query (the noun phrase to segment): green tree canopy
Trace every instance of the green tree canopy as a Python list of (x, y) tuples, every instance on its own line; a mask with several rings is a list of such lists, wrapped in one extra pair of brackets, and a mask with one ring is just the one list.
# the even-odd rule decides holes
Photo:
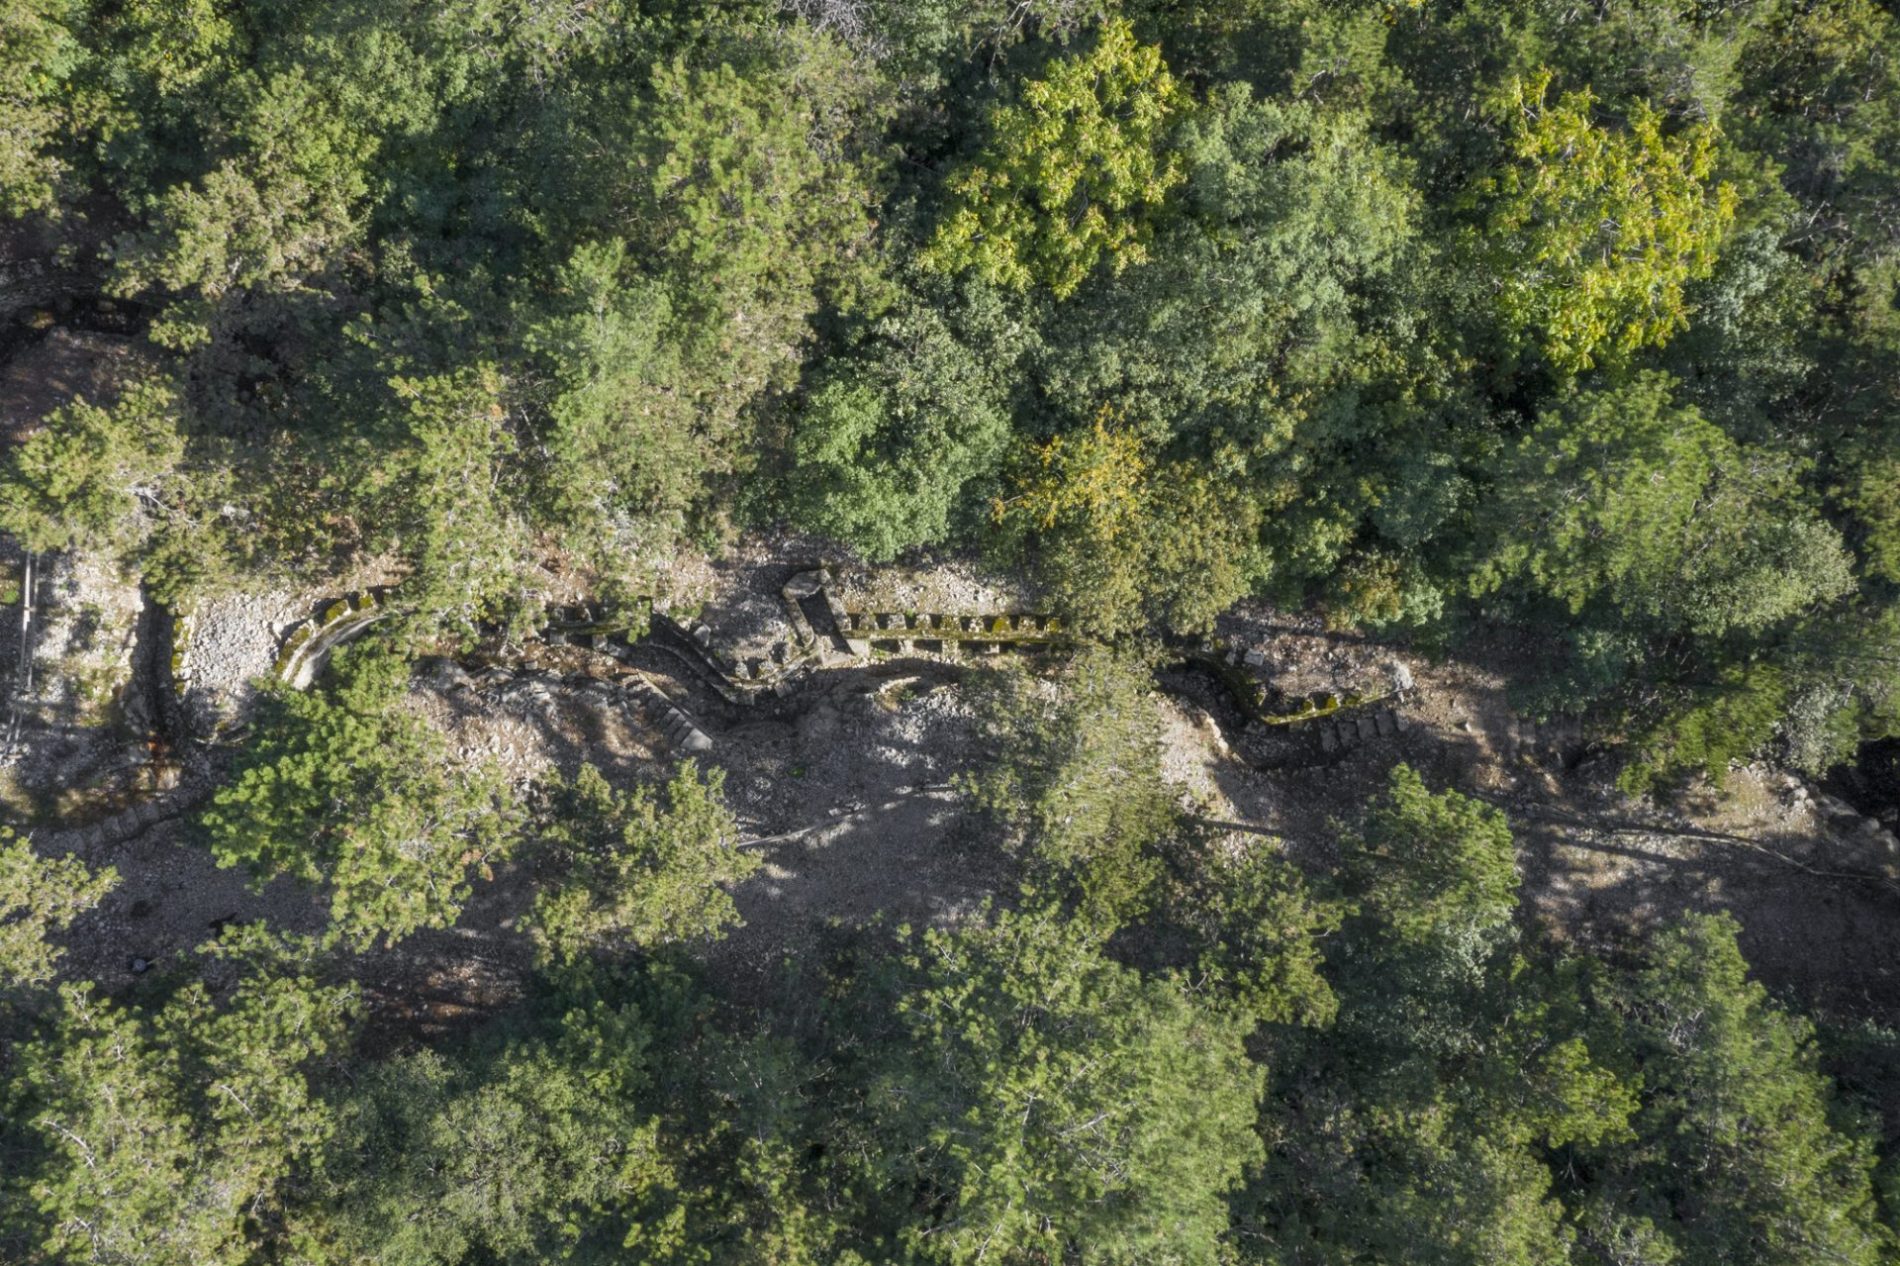
[(64, 165), (58, 152), (60, 140), (72, 125), (69, 103), (70, 81), (87, 57), (87, 48), (75, 29), (84, 20), (83, 6), (73, 0), (10, 0), (0, 14), (0, 214), (18, 216), (52, 207)]
[(635, 583), (637, 568), (675, 547), (693, 524), (711, 479), (730, 468), (735, 458), (728, 434), (708, 434), (698, 411), (676, 386), (686, 375), (677, 338), (672, 301), (663, 283), (638, 276), (624, 239), (581, 245), (557, 274), (554, 294), (523, 337), (541, 388), (528, 393), (545, 412), (539, 459), (532, 468), (540, 518), (609, 579)]
[(187, 985), (150, 1015), (101, 998), (91, 984), (65, 985), (44, 1033), (18, 1050), (10, 1108), (41, 1145), (37, 1163), (13, 1171), (2, 1189), (10, 1229), (36, 1226), (45, 1260), (234, 1264), (251, 1260), (286, 1202), (296, 1169), (308, 1160), (328, 1130), (328, 1111), (312, 1092), (312, 1066), (341, 1045), (355, 1013), (353, 992), (287, 973), (247, 976), (227, 1001), (217, 1002), (201, 982)]
[(1403, 765), (1394, 768), (1387, 789), (1347, 845), (1347, 868), (1361, 911), (1399, 938), (1451, 948), (1476, 960), (1488, 954), (1509, 931), (1517, 899), (1518, 875), (1508, 823), (1500, 811), (1456, 792), (1431, 793), (1415, 770)]
[(130, 558), (174, 510), (170, 478), (185, 454), (176, 394), (160, 380), (145, 379), (131, 385), (116, 403), (104, 409), (81, 398), (53, 412), (21, 443), (8, 445), (0, 458), (0, 526), (34, 552), (80, 546)]
[(1847, 593), (1854, 586), (1851, 565), (1837, 532), (1809, 508), (1787, 457), (1738, 445), (1692, 407), (1677, 405), (1668, 378), (1647, 374), (1620, 386), (1573, 394), (1543, 416), (1512, 454), (1487, 512), (1497, 542), (1478, 582), (1484, 588), (1516, 576), (1577, 612), (1593, 601), (1605, 602), (1635, 626), (1716, 636), (1735, 630), (1756, 631)]
[[(637, 224), (661, 264), (684, 317), (685, 346), (694, 364), (707, 371), (710, 393), (730, 397), (735, 386), (745, 393), (790, 379), (807, 319), (825, 300), (851, 306), (874, 284), (871, 208), (881, 157), (867, 149), (855, 126), (878, 114), (873, 89), (834, 40), (794, 31), (740, 65), (700, 66), (680, 57), (653, 67), (650, 100), (633, 119), (630, 192), (644, 211)], [(715, 414), (745, 400), (707, 403)]]
[(1553, 74), (1545, 71), (1512, 82), (1492, 106), (1506, 125), (1509, 162), (1480, 181), (1472, 200), (1486, 212), (1482, 247), (1499, 293), (1500, 312), (1508, 329), (1534, 340), (1551, 363), (1564, 372), (1578, 372), (1601, 361), (1620, 362), (1643, 347), (1661, 345), (1688, 322), (1682, 291), (1687, 281), (1708, 276), (1735, 211), (1735, 191), (1713, 181), (1716, 133), (1711, 124), (1668, 135), (1660, 112), (1641, 100), (1629, 105), (1623, 129), (1599, 120), (1596, 99), (1587, 89), (1567, 92), (1552, 104), (1548, 99)]
[(1240, 1006), (1263, 1023), (1325, 1027), (1337, 1014), (1337, 1000), (1324, 974), (1323, 940), (1337, 932), (1346, 911), (1340, 904), (1317, 894), (1272, 840), (1257, 839), (1238, 852), (1221, 840), (1207, 841), (1187, 836), (1193, 847), (1171, 861), (1186, 874), (1181, 886), (1169, 891), (1158, 912), (1162, 920), (1183, 924), (1199, 949), (1195, 969), (1208, 984), (1231, 995)]
[(1079, 428), (1018, 450), (1008, 493), (992, 509), (1012, 553), (1028, 558), (1064, 613), (1096, 637), (1140, 631), (1157, 620), (1186, 631), (1206, 630), (1217, 614), (1245, 594), (1249, 580), (1259, 572), (1259, 509), (1228, 483), (1188, 462), (1155, 463), (1150, 447), (1105, 407), (1090, 428)]
[(974, 493), (994, 478), (1010, 436), (1002, 367), (985, 363), (977, 350), (959, 339), (944, 316), (912, 297), (874, 322), (860, 355), (832, 361), (794, 420), (788, 494), (793, 514), (804, 526), (851, 543), (873, 559), (888, 559), (908, 546), (937, 542), (981, 522)]
[(0, 992), (45, 984), (54, 978), (60, 955), (46, 940), (48, 934), (64, 931), (76, 918), (95, 906), (118, 883), (117, 871), (110, 867), (94, 870), (76, 857), (43, 858), (35, 854), (27, 840), (15, 836), (11, 829), (0, 827)]
[(1611, 996), (1642, 1074), (1641, 1106), (1633, 1122), (1637, 1138), (1630, 1146), (1589, 1153), (1592, 1180), (1582, 1224), (1593, 1260), (1612, 1261), (1630, 1245), (1644, 1244), (1650, 1260), (1705, 1266), (1737, 1261), (1870, 1263), (1891, 1260), (1900, 1247), (1874, 1204), (1873, 1152), (1818, 1070), (1811, 1025), (1773, 1004), (1760, 984), (1748, 979), (1735, 921), (1728, 916), (1696, 916), (1657, 936), (1642, 970), (1617, 981)]
[(1276, 1142), (1264, 1171), (1240, 1202), (1240, 1242), (1254, 1261), (1399, 1261), (1459, 1266), (1505, 1261), (1553, 1266), (1571, 1263), (1572, 1231), (1548, 1157), (1550, 1150), (1582, 1141), (1605, 1146), (1626, 1138), (1635, 1097), (1614, 1063), (1615, 1049), (1588, 1025), (1579, 974), (1563, 965), (1531, 962), (1517, 954), (1515, 858), (1509, 827), (1498, 811), (1455, 792), (1432, 793), (1414, 771), (1401, 765), (1360, 824), (1343, 838), (1342, 894), (1355, 912), (1327, 943), (1326, 976), (1337, 993), (1337, 1019), (1325, 1034), (1292, 1033), (1278, 1051), (1265, 1129)]
[(474, 1258), (510, 1263), (695, 1260), (680, 1252), (691, 1229), (680, 1183), (651, 1105), (653, 1038), (638, 1006), (597, 999), (559, 1014), (545, 1031), (450, 1054), (426, 1050), (380, 1063), (338, 1104), (336, 1128), (317, 1169), (318, 1195), (299, 1230), (307, 1233), (315, 1262), (388, 1266), (457, 1266)]
[(396, 463), (377, 471), (381, 506), (388, 514), (381, 531), (406, 548), (415, 569), (402, 597), (421, 633), (441, 628), (466, 641), (485, 621), (500, 617), (520, 618), (525, 602), (523, 574), (533, 557), (519, 490), (518, 433), (508, 407), (503, 379), (492, 365), (478, 365), (453, 374), (392, 379), (387, 386), (397, 405), (405, 438)]
[(945, 271), (970, 268), (992, 282), (1020, 289), (1033, 284), (1047, 286), (1058, 299), (1068, 297), (1105, 260), (1116, 271), (1145, 260), (1154, 218), (1184, 174), (1181, 162), (1169, 149), (1169, 131), (1191, 100), (1169, 72), (1158, 47), (1140, 45), (1128, 21), (1110, 18), (1100, 26), (1088, 51), (1052, 60), (1041, 77), (1024, 83), (1019, 99), (994, 108), (982, 152), (948, 176), (949, 205), (924, 258)]
[(473, 881), (509, 852), (514, 833), (512, 796), (498, 768), (454, 761), (441, 734), (405, 700), (408, 664), (377, 646), (336, 651), (326, 682), (306, 694), (280, 688), (271, 696), (229, 784), (218, 792), (200, 820), (220, 866), (246, 865), (261, 881), (285, 875), (327, 887), (334, 935), (357, 945), (396, 940), (422, 927), (444, 927), (455, 920)]
[(913, 939), (902, 964), (910, 982), (898, 1004), (908, 1041), (889, 1055), (865, 1105), (903, 1166), (884, 1180), (922, 1183), (930, 1202), (898, 1238), (919, 1260), (957, 1263), (1049, 1259), (1089, 1263), (1218, 1262), (1227, 1221), (1223, 1197), (1260, 1153), (1252, 1128), (1262, 1074), (1247, 1061), (1241, 1041), (1250, 1022), (1207, 1007), (1175, 979), (1147, 979), (1103, 956), (1098, 936), (1050, 907), (994, 916), (957, 933), (929, 932)]
[(537, 841), (559, 877), (537, 895), (530, 923), (544, 956), (569, 961), (593, 951), (656, 947), (683, 940), (719, 937), (740, 919), (725, 889), (756, 871), (759, 859), (736, 848), (738, 827), (721, 796), (725, 773), (717, 768), (702, 777), (695, 763), (688, 760), (663, 787), (616, 791), (592, 765), (584, 765), (572, 782), (551, 781)]
[(1180, 813), (1160, 772), (1160, 726), (1145, 665), (1136, 657), (1103, 645), (1086, 647), (1055, 681), (1043, 680), (1018, 667), (998, 672), (979, 704), (979, 722), (996, 758), (971, 778), (969, 786), (976, 804), (1004, 828), (1016, 849), (1030, 859), (1033, 872), (1048, 882), (1074, 887), (1084, 895), (1091, 910), (1113, 921), (1148, 901), (1160, 870), (1154, 847), (1180, 828)]

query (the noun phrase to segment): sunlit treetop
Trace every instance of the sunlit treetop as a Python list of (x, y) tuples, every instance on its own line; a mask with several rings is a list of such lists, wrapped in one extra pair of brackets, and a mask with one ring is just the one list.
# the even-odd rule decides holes
[(1166, 67), (1159, 48), (1138, 44), (1126, 20), (1105, 22), (1090, 51), (1052, 61), (1044, 77), (1026, 83), (1018, 103), (998, 107), (992, 114), (989, 139), (975, 160), (949, 177), (950, 208), (925, 254), (926, 263), (945, 272), (972, 268), (988, 281), (1018, 289), (1045, 284), (1059, 299), (1071, 294), (1104, 259), (1117, 272), (1146, 259), (1155, 213), (1186, 176), (1180, 158), (1165, 148), (1169, 131), (1191, 101)]
[(1552, 74), (1547, 70), (1512, 83), (1491, 105), (1508, 129), (1510, 161), (1480, 183), (1477, 198), (1488, 210), (1482, 250), (1496, 280), (1502, 319), (1513, 335), (1535, 344), (1556, 368), (1571, 373), (1620, 360), (1645, 347), (1660, 346), (1689, 323), (1684, 284), (1710, 275), (1737, 204), (1733, 186), (1712, 181), (1718, 133), (1711, 123), (1666, 135), (1663, 116), (1644, 101), (1632, 104), (1620, 128), (1601, 118), (1596, 97), (1586, 88), (1548, 100)]

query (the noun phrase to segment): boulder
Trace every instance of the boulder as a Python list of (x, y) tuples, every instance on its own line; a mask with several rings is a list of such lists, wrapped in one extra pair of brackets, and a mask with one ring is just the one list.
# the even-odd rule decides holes
[(814, 596), (823, 588), (828, 579), (828, 574), (821, 569), (798, 573), (789, 579), (783, 587), (783, 592), (786, 597), (794, 601)]

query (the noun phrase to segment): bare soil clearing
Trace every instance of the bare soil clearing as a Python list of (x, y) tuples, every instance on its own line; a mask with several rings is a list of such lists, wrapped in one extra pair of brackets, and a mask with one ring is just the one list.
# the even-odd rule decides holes
[[(1525, 666), (1507, 647), (1435, 660), (1264, 610), (1239, 609), (1222, 626), (1288, 694), (1320, 689), (1347, 693), (1388, 682), (1397, 663), (1415, 680), (1400, 710), (1410, 726), (1331, 758), (1264, 770), (1243, 758), (1253, 737), (1231, 704), (1195, 688), (1156, 689), (1164, 731), (1163, 774), (1205, 818), (1235, 824), (1235, 847), (1282, 847), (1303, 866), (1322, 871), (1336, 861), (1339, 833), (1404, 760), (1434, 783), (1481, 796), (1509, 812), (1519, 840), (1527, 913), (1575, 944), (1615, 953), (1680, 911), (1729, 909), (1742, 918), (1749, 956), (1765, 981), (1812, 1006), (1891, 1018), (1900, 1012), (1900, 940), (1879, 933), (1900, 911), (1884, 845), (1858, 821), (1767, 770), (1740, 770), (1721, 797), (1704, 791), (1666, 806), (1631, 801), (1612, 790), (1610, 767), (1564, 722), (1530, 723), (1510, 708), (1505, 685)], [(642, 668), (715, 742), (707, 762), (725, 772), (728, 796), (762, 869), (733, 894), (746, 924), (704, 952), (709, 967), (739, 1000), (765, 997), (786, 966), (820, 947), (830, 925), (953, 923), (1013, 886), (1012, 865), (962, 813), (951, 782), (984, 755), (972, 728), (961, 668), (920, 658), (822, 672), (789, 696), (750, 709), (724, 705), (665, 656)], [(505, 668), (426, 661), (416, 674), (415, 699), (465, 758), (496, 758), (518, 783), (589, 760), (620, 784), (663, 775), (675, 759), (647, 715), (585, 687), (602, 667), (595, 652), (536, 646)], [(320, 927), (324, 897), (279, 882), (258, 893), (191, 843), (188, 822), (163, 823), (85, 859), (119, 868), (122, 886), (71, 934), (72, 969), (116, 987), (141, 987), (134, 958), (164, 963), (208, 938), (221, 920), (263, 918), (293, 931)], [(526, 938), (516, 928), (527, 890), (522, 873), (505, 869), (478, 892), (456, 928), (418, 936), (370, 959), (364, 985), (390, 1038), (447, 1031), (519, 996), (530, 966)], [(194, 641), (222, 666), (199, 680), (233, 714), (248, 706), (246, 678), (267, 663), (274, 632), (306, 614), (309, 594), (225, 598), (200, 610)], [(811, 556), (804, 544), (766, 543), (703, 573), (696, 618), (730, 636), (780, 637), (777, 587)], [(844, 572), (839, 581), (854, 603), (946, 610), (1023, 607), (1033, 598), (961, 565), (896, 573)]]

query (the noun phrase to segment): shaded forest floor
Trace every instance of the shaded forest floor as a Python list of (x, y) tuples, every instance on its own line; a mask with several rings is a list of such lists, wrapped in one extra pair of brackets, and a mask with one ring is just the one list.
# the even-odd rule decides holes
[[(1535, 723), (1511, 707), (1511, 687), (1537, 668), (1523, 648), (1481, 640), (1437, 659), (1265, 610), (1239, 610), (1223, 620), (1230, 643), (1255, 650), (1262, 672), (1289, 688), (1355, 690), (1404, 664), (1417, 683), (1401, 707), (1408, 728), (1322, 759), (1261, 770), (1240, 756), (1256, 738), (1221, 698), (1189, 687), (1154, 691), (1166, 738), (1163, 771), (1206, 819), (1237, 824), (1236, 846), (1278, 847), (1315, 872), (1333, 863), (1339, 831), (1406, 761), (1433, 783), (1483, 797), (1509, 812), (1519, 845), (1528, 911), (1570, 942), (1613, 954), (1681, 911), (1731, 910), (1744, 924), (1744, 946), (1760, 978), (1792, 1001), (1836, 1017), (1900, 1018), (1900, 939), (1879, 934), (1900, 912), (1900, 892), (1879, 873), (1891, 861), (1861, 823), (1844, 825), (1798, 783), (1759, 766), (1737, 771), (1720, 794), (1703, 787), (1661, 803), (1635, 801), (1613, 790), (1613, 765), (1569, 723)], [(655, 656), (648, 675), (715, 740), (710, 762), (726, 772), (728, 796), (762, 868), (734, 893), (746, 925), (704, 952), (710, 971), (741, 1004), (766, 1004), (784, 976), (822, 947), (829, 927), (954, 921), (1013, 887), (1011, 863), (964, 811), (951, 783), (982, 757), (960, 668), (919, 658), (824, 672), (783, 700), (744, 710), (726, 704), (665, 657)], [(550, 648), (503, 672), (436, 661), (417, 674), (414, 702), (443, 726), (464, 754), (495, 756), (518, 780), (590, 760), (616, 783), (652, 776), (672, 761), (663, 739), (638, 711), (587, 695), (588, 655)], [(229, 919), (265, 918), (287, 930), (318, 931), (323, 897), (282, 882), (254, 892), (240, 874), (216, 869), (183, 820), (160, 823), (85, 860), (118, 868), (120, 888), (70, 932), (69, 970), (119, 990), (157, 987), (134, 960), (168, 967)], [(363, 982), (389, 1041), (448, 1032), (518, 998), (530, 968), (526, 938), (515, 928), (529, 889), (521, 870), (505, 868), (477, 892), (456, 928), (422, 934), (366, 960)], [(704, 565), (694, 580), (699, 617), (744, 637), (772, 637), (770, 596), (810, 547), (754, 542), (725, 565)], [(960, 565), (907, 571), (898, 583), (945, 604), (1026, 600), (1007, 586)], [(261, 607), (234, 601), (220, 609), (249, 620)]]

